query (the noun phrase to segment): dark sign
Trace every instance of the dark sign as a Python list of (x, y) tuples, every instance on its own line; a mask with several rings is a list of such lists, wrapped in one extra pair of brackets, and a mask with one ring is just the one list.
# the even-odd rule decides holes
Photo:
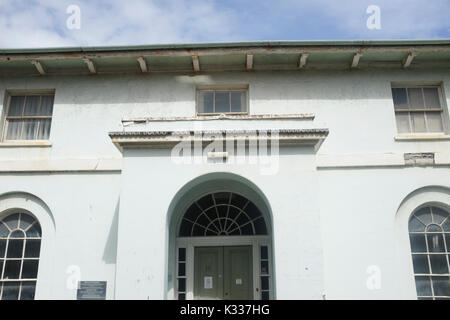
[(77, 300), (105, 300), (106, 298), (106, 290), (107, 282), (105, 281), (80, 281), (78, 284), (77, 296)]

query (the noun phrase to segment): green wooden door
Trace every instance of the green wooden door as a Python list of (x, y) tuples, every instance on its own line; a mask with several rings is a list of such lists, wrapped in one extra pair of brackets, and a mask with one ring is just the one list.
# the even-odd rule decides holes
[(224, 247), (224, 299), (237, 300), (248, 300), (253, 299), (253, 284), (252, 261), (252, 246), (239, 246), (237, 247)]
[(253, 298), (252, 246), (236, 246), (234, 247), (196, 247), (194, 261), (194, 295), (195, 299), (225, 299), (248, 300)]
[(223, 299), (223, 247), (195, 247), (194, 268), (194, 295), (195, 299)]

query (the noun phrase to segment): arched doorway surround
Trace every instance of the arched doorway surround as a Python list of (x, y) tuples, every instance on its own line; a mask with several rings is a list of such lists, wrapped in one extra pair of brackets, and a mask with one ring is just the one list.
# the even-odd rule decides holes
[(167, 267), (168, 272), (167, 297), (173, 299), (274, 299), (275, 288), (272, 237), (272, 214), (267, 199), (257, 186), (243, 177), (228, 173), (211, 173), (199, 177), (186, 184), (175, 196), (169, 208), (168, 221), (168, 235), (169, 239)]

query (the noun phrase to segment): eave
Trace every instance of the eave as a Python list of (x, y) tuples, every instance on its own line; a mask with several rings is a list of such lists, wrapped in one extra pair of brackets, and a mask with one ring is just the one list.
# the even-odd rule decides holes
[(37, 49), (0, 49), (0, 76), (14, 75), (35, 75), (39, 76), (76, 74), (91, 75), (122, 73), (135, 73), (146, 74), (171, 72), (182, 73), (193, 73), (231, 71), (241, 71), (245, 72), (294, 70), (298, 71), (322, 69), (340, 69), (344, 70), (385, 68), (389, 69), (440, 68), (450, 68), (450, 39), (440, 40), (400, 40), (378, 41), (276, 41), (163, 45), (108, 47), (47, 48)]

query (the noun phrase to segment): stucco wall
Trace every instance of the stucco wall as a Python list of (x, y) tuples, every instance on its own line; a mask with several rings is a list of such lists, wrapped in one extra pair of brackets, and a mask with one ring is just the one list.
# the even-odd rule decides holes
[(28, 208), (28, 202), (27, 197), (22, 201), (18, 200), (12, 203), (0, 196), (0, 212), (9, 208), (14, 208), (27, 210), (34, 214), (42, 226), (42, 242), (36, 294), (36, 299), (76, 299), (76, 280), (87, 281), (93, 280), (108, 281), (107, 298), (111, 300), (114, 296), (114, 283), (117, 240), (117, 229), (120, 183), (120, 175), (109, 173), (96, 173), (88, 174), (72, 173), (32, 174), (20, 173), (18, 174), (0, 174), (0, 195), (10, 193), (10, 197), (22, 199), (21, 193), (32, 194), (48, 207), (48, 212), (38, 212), (32, 208)]
[[(54, 243), (48, 250), (47, 260), (41, 262), (39, 279), (47, 285), (38, 285), (37, 298), (75, 298), (75, 290), (67, 289), (67, 268), (72, 265), (80, 266), (82, 280), (108, 280), (108, 298), (165, 298), (167, 276), (167, 210), (172, 199), (182, 186), (200, 175), (217, 171), (227, 171), (243, 176), (258, 186), (269, 200), (273, 214), (276, 296), (281, 299), (308, 298), (320, 299), (324, 292), (328, 298), (414, 298), (415, 294), (410, 261), (395, 261), (400, 251), (410, 250), (407, 246), (395, 247), (391, 244), (396, 236), (395, 215), (401, 202), (408, 193), (425, 186), (436, 185), (449, 187), (450, 140), (395, 141), (396, 130), (390, 86), (391, 82), (441, 82), (448, 98), (450, 90), (450, 74), (445, 70), (416, 70), (356, 71), (326, 71), (215, 73), (197, 76), (170, 74), (20, 77), (0, 78), (0, 101), (4, 101), (5, 91), (19, 89), (55, 89), (55, 101), (50, 139), (51, 147), (8, 147), (0, 144), (0, 194), (11, 192), (27, 192), (38, 197), (48, 205), (55, 219)], [(315, 113), (314, 121), (294, 123), (296, 127), (329, 128), (330, 132), (317, 154), (305, 148), (281, 150), (279, 174), (265, 177), (255, 166), (212, 164), (202, 166), (174, 165), (167, 150), (137, 151), (126, 153), (122, 163), (122, 155), (112, 143), (107, 132), (122, 130), (121, 119), (136, 117), (195, 116), (195, 86), (202, 84), (249, 84), (250, 114), (278, 114)], [(440, 167), (406, 168), (401, 166), (404, 152), (435, 152)], [(381, 289), (369, 290), (366, 285), (367, 269), (371, 264), (381, 267)], [(262, 125), (262, 122), (239, 122), (244, 129)], [(39, 173), (43, 165), (49, 171)], [(159, 129), (169, 124), (158, 123)], [(116, 242), (118, 247), (116, 266)]]
[(426, 142), (416, 143), (395, 141), (396, 130), (390, 86), (391, 82), (443, 82), (444, 93), (450, 92), (450, 75), (444, 70), (393, 70), (389, 71), (333, 71), (226, 73), (193, 76), (185, 75), (107, 75), (56, 77), (0, 78), (0, 101), (4, 100), (5, 90), (24, 89), (56, 89), (51, 136), (52, 148), (43, 149), (0, 149), (0, 159), (37, 157), (70, 158), (103, 158), (120, 157), (120, 153), (111, 143), (106, 132), (121, 130), (121, 119), (134, 117), (195, 116), (195, 86), (203, 84), (249, 84), (250, 114), (315, 113), (316, 122), (329, 128), (330, 134), (320, 150), (320, 154), (351, 153), (384, 153), (428, 149), (449, 150), (450, 142)]

